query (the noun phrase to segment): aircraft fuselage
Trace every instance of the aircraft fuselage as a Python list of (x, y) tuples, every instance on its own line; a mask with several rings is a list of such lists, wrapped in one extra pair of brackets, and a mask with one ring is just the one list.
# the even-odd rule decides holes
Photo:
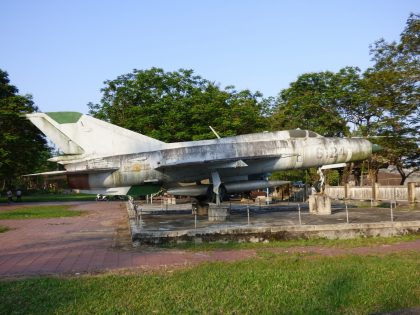
[(147, 183), (158, 183), (163, 184), (177, 182), (194, 182), (210, 178), (212, 171), (217, 171), (222, 181), (227, 182), (251, 175), (285, 170), (300, 169), (361, 160), (368, 158), (372, 153), (372, 144), (368, 141), (363, 139), (341, 138), (327, 138), (305, 130), (292, 130), (288, 131), (266, 132), (218, 139), (164, 144), (153, 150), (131, 154), (107, 156), (66, 164), (66, 171), (79, 171), (104, 168), (116, 169), (113, 171), (97, 173), (68, 175), (69, 183), (71, 187), (82, 189), (106, 188), (139, 185)]

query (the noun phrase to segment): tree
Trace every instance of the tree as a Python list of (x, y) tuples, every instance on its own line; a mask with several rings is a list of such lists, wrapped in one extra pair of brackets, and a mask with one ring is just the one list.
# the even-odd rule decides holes
[(271, 120), (271, 127), (274, 129), (309, 129), (325, 136), (342, 136), (348, 134), (348, 128), (344, 119), (340, 116), (339, 105), (337, 97), (339, 88), (339, 83), (337, 75), (328, 71), (327, 72), (311, 73), (300, 75), (295, 82), (291, 83), (289, 88), (282, 90), (279, 95), (277, 101), (276, 108)]
[(371, 101), (371, 93), (363, 74), (358, 67), (345, 67), (336, 74), (336, 79), (337, 83), (334, 87), (335, 91), (332, 93), (337, 105), (337, 108), (341, 116), (345, 121), (347, 126), (352, 130), (352, 135), (367, 137), (374, 131), (383, 114), (383, 108), (377, 104), (374, 107)]
[(265, 116), (267, 103), (263, 101), (262, 95), (258, 92), (254, 93), (248, 90), (236, 91), (232, 85), (222, 89), (214, 83), (194, 74), (192, 70), (181, 69), (173, 72), (167, 72), (159, 68), (152, 68), (148, 70), (135, 70), (131, 73), (119, 76), (114, 80), (104, 81), (105, 87), (101, 90), (103, 94), (100, 104), (89, 103), (90, 113), (96, 117), (143, 134), (168, 142), (193, 140), (215, 138), (208, 126), (212, 126), (223, 136), (233, 135), (264, 130), (266, 126), (267, 117)]
[(26, 113), (30, 113), (39, 110), (34, 104), (30, 95), (23, 96), (18, 94), (18, 90), (15, 86), (11, 85), (8, 77), (8, 73), (0, 69), (0, 173), (0, 190), (2, 190), (7, 186), (15, 184), (19, 176), (23, 174), (36, 172), (43, 169), (45, 165), (45, 161), (49, 156), (49, 149), (45, 139), (41, 133), (27, 120), (22, 115)]
[(324, 72), (303, 74), (286, 89), (280, 92), (272, 122), (273, 128), (292, 128), (311, 129), (325, 136), (336, 136), (349, 135), (349, 130), (352, 129), (351, 135), (365, 137), (385, 147), (384, 153), (375, 155), (368, 161), (354, 167), (363, 169), (366, 163), (372, 180), (376, 179), (379, 168), (391, 163), (396, 166), (401, 175), (403, 184), (409, 174), (419, 169), (420, 160), (418, 144), (420, 125), (420, 93), (420, 60), (419, 56), (420, 38), (420, 24), (419, 15), (411, 14), (399, 42), (388, 43), (382, 39), (376, 42), (371, 49), (374, 65), (363, 73), (356, 67), (345, 67), (336, 73)]
[(383, 117), (377, 127), (377, 135), (384, 136), (378, 140), (385, 148), (383, 156), (396, 167), (402, 177), (401, 184), (403, 184), (409, 175), (420, 168), (419, 134), (420, 126), (420, 43), (420, 16), (416, 14), (411, 14), (408, 19), (404, 30), (401, 34), (399, 42), (388, 43), (383, 39), (379, 40), (370, 48), (373, 56), (374, 66), (366, 71), (365, 78), (367, 85), (372, 96), (369, 102), (374, 106), (380, 106), (383, 111)]

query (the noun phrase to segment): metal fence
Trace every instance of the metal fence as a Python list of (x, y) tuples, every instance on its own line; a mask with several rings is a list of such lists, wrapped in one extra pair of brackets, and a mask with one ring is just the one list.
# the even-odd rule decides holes
[(323, 216), (309, 213), (308, 203), (288, 201), (271, 204), (249, 202), (245, 203), (223, 203), (228, 210), (228, 215), (225, 220), (212, 223), (207, 215), (199, 215), (193, 208), (191, 204), (177, 204), (159, 203), (149, 204), (137, 202), (130, 198), (127, 205), (132, 230), (142, 233), (153, 235), (168, 231), (175, 233), (185, 233), (185, 231), (206, 231), (210, 234), (220, 230), (249, 228), (253, 229), (285, 226), (310, 226), (338, 224), (396, 222), (420, 220), (420, 211), (402, 211), (395, 200), (380, 208), (369, 208), (363, 209), (351, 204), (350, 200), (335, 201), (332, 206), (332, 214)]

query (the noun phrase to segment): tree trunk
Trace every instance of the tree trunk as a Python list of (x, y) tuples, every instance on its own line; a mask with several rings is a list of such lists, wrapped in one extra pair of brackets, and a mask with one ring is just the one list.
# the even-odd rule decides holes
[(349, 163), (343, 171), (341, 179), (341, 185), (343, 185), (343, 186), (348, 183), (350, 175), (351, 175), (353, 167), (353, 163)]
[(400, 185), (404, 185), (405, 181), (408, 176), (405, 173), (402, 167), (401, 167), (397, 165), (397, 170), (399, 173), (401, 177)]

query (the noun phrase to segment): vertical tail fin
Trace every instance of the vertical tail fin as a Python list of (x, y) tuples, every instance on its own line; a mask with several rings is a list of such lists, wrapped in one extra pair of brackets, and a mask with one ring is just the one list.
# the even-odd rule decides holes
[(92, 156), (104, 156), (135, 153), (154, 149), (163, 145), (163, 142), (103, 121), (90, 116), (75, 112), (51, 112), (47, 113), (37, 113), (27, 114), (26, 117), (39, 129), (65, 154), (82, 154)]

